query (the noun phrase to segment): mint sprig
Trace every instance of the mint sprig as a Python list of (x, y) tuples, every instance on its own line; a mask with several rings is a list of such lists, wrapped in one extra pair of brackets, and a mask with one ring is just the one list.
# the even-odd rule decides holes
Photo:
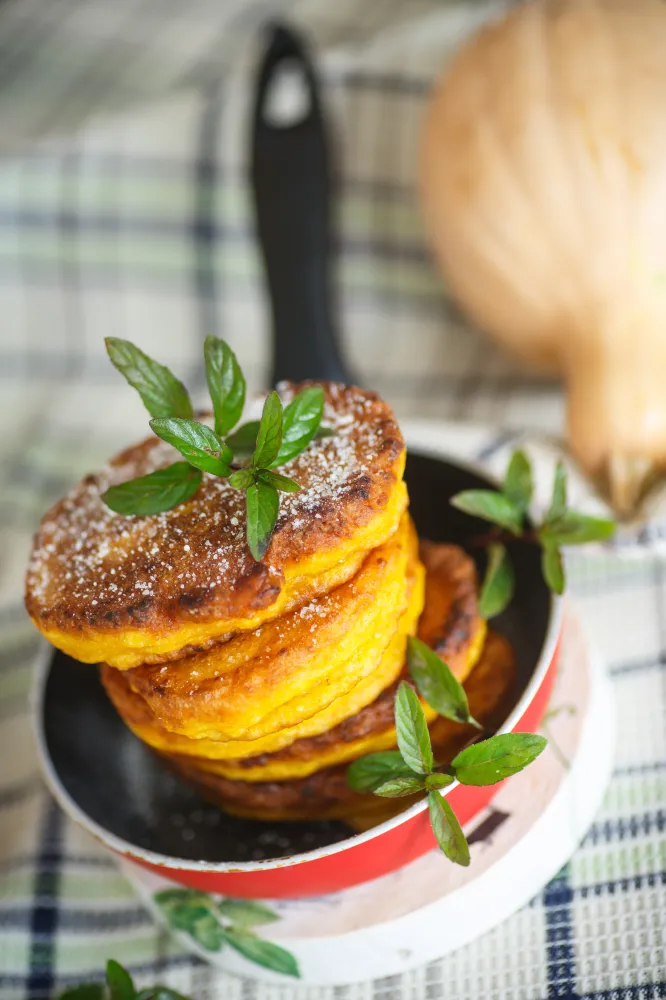
[(189, 418), (193, 417), (193, 408), (187, 391), (182, 383), (164, 366), (155, 361), (129, 341), (118, 338), (109, 337), (104, 340), (107, 352), (112, 363), (138, 392), (151, 417), (164, 417), (168, 416)]
[(102, 499), (109, 508), (115, 512), (125, 515), (149, 516), (167, 511), (191, 498), (198, 490), (202, 477), (201, 471), (184, 462), (178, 462), (147, 475), (110, 488), (102, 495)]
[(297, 492), (301, 486), (294, 480), (273, 470), (302, 454), (314, 438), (330, 436), (333, 432), (320, 426), (324, 407), (324, 393), (322, 387), (312, 386), (300, 391), (284, 409), (278, 393), (272, 391), (265, 400), (261, 420), (244, 423), (234, 430), (242, 416), (246, 393), (246, 382), (234, 353), (224, 341), (209, 335), (204, 344), (206, 378), (214, 410), (214, 428), (193, 419), (193, 409), (186, 389), (167, 368), (152, 359), (129, 341), (107, 337), (106, 344), (111, 361), (140, 395), (152, 418), (149, 425), (156, 435), (176, 448), (186, 460), (111, 488), (101, 498), (113, 511), (126, 515), (146, 516), (164, 512), (191, 498), (197, 491), (204, 472), (227, 480), (232, 487), (246, 491), (247, 541), (253, 557), (260, 561), (267, 552), (278, 518), (280, 492)]
[(171, 988), (162, 985), (158, 985), (137, 991), (132, 978), (128, 971), (118, 962), (114, 960), (108, 960), (106, 967), (106, 975), (105, 982), (84, 983), (68, 989), (60, 995), (59, 1000), (187, 1000), (189, 999)]
[(463, 512), (490, 522), (497, 527), (487, 545), (487, 567), (480, 594), (479, 605), (482, 616), (489, 619), (501, 613), (511, 601), (515, 584), (514, 573), (505, 543), (519, 538), (542, 546), (542, 572), (548, 588), (561, 595), (565, 588), (565, 575), (561, 548), (610, 539), (617, 528), (612, 520), (592, 517), (568, 508), (566, 470), (561, 460), (556, 466), (550, 507), (542, 523), (533, 528), (527, 525), (527, 517), (533, 494), (533, 475), (530, 460), (523, 451), (515, 451), (511, 457), (501, 490), (470, 490), (461, 492), (451, 499), (452, 505)]
[[(450, 805), (439, 791), (456, 781), (468, 785), (491, 785), (522, 770), (540, 754), (548, 743), (543, 736), (526, 733), (500, 734), (471, 745), (459, 753), (447, 767), (437, 764), (434, 757), (426, 717), (421, 703), (410, 684), (404, 681), (399, 686), (395, 702), (395, 725), (399, 750), (372, 754), (355, 760), (347, 770), (347, 782), (358, 793), (372, 793), (381, 797), (403, 797), (426, 791), (432, 829), (440, 849), (453, 863), (468, 866), (470, 858), (466, 838)], [(408, 666), (421, 695), (433, 708), (453, 721), (476, 724), (470, 715), (466, 695), (446, 664), (418, 639), (409, 639)]]

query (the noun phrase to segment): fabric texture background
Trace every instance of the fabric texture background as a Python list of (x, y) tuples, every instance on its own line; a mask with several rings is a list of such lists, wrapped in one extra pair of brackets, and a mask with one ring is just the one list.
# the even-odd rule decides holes
[(444, 290), (426, 249), (416, 195), (416, 154), (420, 120), (429, 83), (454, 47), (481, 22), (507, 6), (498, 2), (429, 0), (314, 0), (277, 4), (240, 0), (50, 0), (5, 0), (0, 6), (0, 520), (0, 996), (6, 1000), (53, 997), (64, 985), (96, 976), (110, 955), (129, 965), (141, 984), (160, 980), (200, 1000), (388, 1000), (583, 997), (653, 1000), (666, 995), (666, 569), (657, 559), (576, 558), (570, 566), (574, 595), (609, 664), (620, 706), (617, 768), (601, 814), (571, 863), (528, 907), (467, 948), (411, 974), (334, 990), (264, 986), (222, 975), (187, 955), (152, 923), (104, 850), (62, 816), (40, 782), (28, 719), (27, 699), (38, 639), (22, 608), (22, 577), (31, 534), (47, 505), (146, 425), (141, 403), (105, 359), (103, 336), (126, 336), (175, 369), (203, 399), (201, 348), (206, 333), (218, 334), (233, 344), (254, 388), (263, 386), (270, 352), (266, 307), (246, 180), (248, 106), (263, 24), (280, 13), (306, 29), (318, 51), (336, 141), (338, 178), (336, 287), (346, 355), (360, 382), (379, 388), (400, 414), (559, 431), (563, 404), (558, 386), (533, 380), (466, 325)]

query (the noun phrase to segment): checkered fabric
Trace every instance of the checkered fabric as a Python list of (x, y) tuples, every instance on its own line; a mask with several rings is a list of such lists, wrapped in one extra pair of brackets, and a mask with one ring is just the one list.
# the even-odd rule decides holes
[(246, 183), (248, 105), (261, 25), (281, 11), (306, 29), (318, 50), (337, 144), (339, 175), (337, 287), (346, 354), (359, 382), (377, 387), (403, 416), (467, 419), (557, 432), (562, 417), (558, 387), (530, 380), (465, 324), (444, 291), (426, 251), (416, 199), (415, 162), (420, 117), (428, 84), (449, 53), (476, 25), (507, 5), (495, 2), (430, 0), (310, 0), (278, 4), (244, 0), (4, 0), (0, 5), (0, 688), (0, 995), (7, 1000), (53, 997), (66, 985), (96, 976), (111, 955), (128, 965), (142, 984), (161, 980), (200, 1000), (453, 1000), (573, 997), (645, 1000), (666, 996), (666, 566), (656, 559), (575, 558), (570, 573), (579, 606), (610, 667), (620, 707), (617, 767), (602, 812), (573, 860), (527, 908), (461, 951), (410, 974), (333, 990), (266, 986), (225, 976), (186, 954), (154, 925), (104, 851), (62, 816), (39, 778), (26, 705), (37, 638), (22, 608), (22, 579), (30, 535), (45, 507), (79, 477), (136, 436), (146, 417), (140, 403), (105, 359), (101, 338), (109, 334), (128, 337), (171, 366), (201, 393), (200, 348), (208, 332), (227, 338), (237, 352), (254, 388), (264, 383), (268, 357), (267, 315)]

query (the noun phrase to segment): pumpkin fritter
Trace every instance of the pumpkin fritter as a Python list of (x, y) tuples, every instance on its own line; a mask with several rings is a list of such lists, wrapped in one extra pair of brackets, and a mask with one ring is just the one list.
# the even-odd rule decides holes
[[(375, 699), (379, 693), (393, 681), (402, 669), (407, 636), (415, 632), (418, 618), (418, 609), (423, 603), (423, 570), (416, 566), (411, 600), (390, 643), (372, 662), (372, 669), (365, 677), (313, 715), (302, 720), (293, 727), (283, 728), (255, 740), (231, 740), (224, 742), (203, 739), (195, 740), (168, 732), (157, 725), (147, 704), (132, 692), (124, 672), (103, 669), (102, 679), (108, 694), (126, 723), (138, 737), (153, 748), (187, 756), (205, 756), (210, 759), (236, 758), (279, 750), (300, 738), (325, 732), (346, 717), (355, 713)], [(368, 658), (366, 649), (358, 649), (357, 656), (367, 669)]]
[[(156, 730), (183, 737), (193, 745), (192, 753), (212, 742), (256, 741), (310, 719), (375, 671), (397, 631), (409, 601), (418, 562), (417, 536), (408, 516), (404, 515), (400, 528), (390, 540), (370, 553), (354, 578), (315, 601), (249, 633), (241, 633), (203, 653), (167, 664), (135, 668), (122, 674), (128, 690), (124, 700), (141, 698), (147, 705)], [(421, 586), (412, 603), (410, 618), (417, 619), (424, 602)], [(103, 668), (103, 680), (108, 684), (114, 668)]]
[(305, 385), (321, 384), (326, 392), (323, 424), (334, 431), (333, 436), (319, 439), (279, 471), (300, 483), (300, 492), (282, 496), (278, 520), (267, 555), (260, 564), (253, 561), (245, 540), (244, 495), (223, 480), (206, 474), (194, 498), (163, 514), (144, 517), (115, 515), (100, 498), (109, 487), (181, 460), (174, 448), (153, 437), (119, 454), (102, 472), (87, 477), (46, 514), (36, 535), (26, 582), (26, 607), (35, 624), (54, 645), (81, 661), (93, 663), (104, 661), (120, 669), (168, 661), (205, 648), (238, 631), (250, 631), (352, 578), (370, 550), (384, 543), (394, 533), (408, 501), (402, 479), (405, 458), (404, 443), (390, 407), (374, 393), (334, 383), (283, 383), (278, 389), (285, 404)]
[[(408, 676), (405, 668), (400, 677), (361, 711), (345, 719), (334, 728), (313, 737), (299, 739), (279, 752), (231, 760), (212, 760), (197, 758), (196, 764), (203, 770), (233, 779), (249, 781), (277, 781), (305, 777), (322, 768), (353, 760), (366, 754), (395, 747), (394, 702), (398, 682)], [(418, 627), (418, 636), (438, 651), (445, 661), (447, 651), (453, 651), (453, 673), (463, 682), (480, 658), (486, 634), (485, 621), (479, 617), (474, 562), (457, 546), (421, 542), (420, 553), (426, 571), (424, 608)], [(465, 621), (471, 624), (463, 641), (461, 634), (461, 608), (465, 613)], [(437, 714), (426, 704), (422, 702), (428, 721), (434, 720)], [(491, 700), (494, 694), (492, 683), (488, 691)]]
[[(419, 796), (394, 800), (379, 800), (373, 796), (359, 794), (350, 789), (346, 780), (347, 765), (324, 768), (302, 779), (284, 781), (254, 782), (234, 780), (203, 770), (187, 758), (170, 756), (164, 758), (170, 767), (184, 779), (196, 785), (205, 796), (231, 813), (249, 818), (271, 821), (322, 819), (345, 819), (360, 829), (381, 822), (412, 804)], [(512, 707), (515, 696), (516, 670), (515, 660), (510, 643), (497, 633), (489, 632), (481, 657), (464, 683), (472, 715), (481, 723), (488, 734), (501, 724)], [(465, 746), (479, 738), (479, 732), (474, 727), (457, 724), (438, 717), (430, 726), (436, 760), (445, 765)]]

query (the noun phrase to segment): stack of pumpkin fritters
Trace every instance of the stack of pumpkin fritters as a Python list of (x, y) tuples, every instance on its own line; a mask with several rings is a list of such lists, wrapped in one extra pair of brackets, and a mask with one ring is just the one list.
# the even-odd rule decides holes
[[(255, 563), (246, 545), (244, 496), (223, 480), (206, 475), (195, 497), (166, 513), (144, 517), (115, 515), (100, 497), (111, 486), (168, 465), (177, 458), (172, 448), (154, 437), (120, 454), (99, 474), (87, 477), (46, 515), (37, 534), (27, 580), (27, 608), (34, 622), (52, 643), (77, 659), (101, 664), (102, 681), (117, 710), (136, 735), (163, 756), (168, 765), (230, 811), (259, 819), (357, 818), (376, 809), (376, 800), (353, 793), (345, 783), (345, 765), (362, 754), (395, 747), (393, 704), (398, 680), (405, 675), (406, 638), (416, 633), (438, 651), (462, 681), (482, 657), (475, 672), (503, 679), (493, 690), (505, 692), (514, 670), (509, 648), (495, 636), (484, 646), (485, 626), (479, 614), (472, 561), (456, 546), (419, 544), (407, 510), (404, 443), (390, 408), (373, 393), (325, 382), (324, 423), (332, 433), (317, 440), (282, 470), (301, 485), (301, 491), (282, 497), (278, 520), (265, 560)], [(281, 385), (282, 400), (287, 403), (302, 386)], [(435, 734), (442, 722), (424, 705)], [(455, 738), (468, 739), (459, 726)]]

